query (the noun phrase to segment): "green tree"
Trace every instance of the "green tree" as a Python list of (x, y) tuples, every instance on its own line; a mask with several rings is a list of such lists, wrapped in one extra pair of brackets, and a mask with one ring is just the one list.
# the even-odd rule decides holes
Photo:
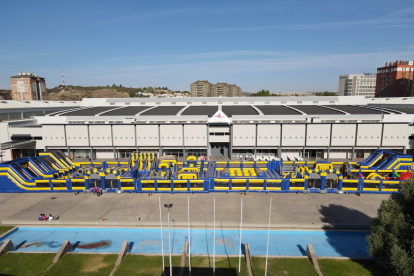
[(392, 275), (398, 275), (405, 276), (414, 275), (414, 180), (410, 179), (403, 183), (400, 194), (394, 194), (387, 200), (383, 201), (378, 211), (378, 217), (373, 220), (371, 227), (372, 234), (367, 239), (369, 246), (369, 254), (383, 267)]
[(270, 94), (269, 90), (267, 90), (261, 89), (263, 90), (259, 91), (256, 93), (251, 94), (250, 96), (257, 97), (265, 97), (270, 96)]

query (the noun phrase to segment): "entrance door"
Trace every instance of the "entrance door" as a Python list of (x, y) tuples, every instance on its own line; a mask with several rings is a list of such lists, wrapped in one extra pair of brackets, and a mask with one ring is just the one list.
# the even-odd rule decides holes
[(229, 143), (210, 143), (211, 149), (211, 156), (224, 156), (229, 157)]

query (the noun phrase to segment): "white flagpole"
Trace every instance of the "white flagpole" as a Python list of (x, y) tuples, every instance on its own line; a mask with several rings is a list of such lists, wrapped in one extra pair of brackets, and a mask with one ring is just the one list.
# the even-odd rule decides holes
[(214, 215), (213, 230), (213, 275), (215, 275), (215, 197), (214, 199)]
[(162, 224), (161, 207), (160, 200), (160, 196), (159, 198), (159, 202), (160, 218), (160, 224), (161, 236), (161, 240), (162, 254), (162, 258), (163, 272), (163, 276), (165, 276), (165, 266), (164, 262), (163, 245), (163, 241)]
[(241, 199), (241, 212), (240, 229), (240, 239), (239, 256), (239, 276), (240, 276), (241, 266), (241, 255), (242, 251), (241, 253), (242, 239), (242, 209), (243, 199)]
[(268, 258), (269, 241), (270, 225), (271, 215), (271, 211), (272, 199), (271, 197), (270, 203), (269, 216), (268, 233), (267, 245), (266, 258), (265, 272), (265, 276), (267, 275)]
[(189, 256), (189, 275), (191, 276), (191, 246), (190, 229), (190, 219), (189, 202), (189, 196), (188, 198), (188, 240)]

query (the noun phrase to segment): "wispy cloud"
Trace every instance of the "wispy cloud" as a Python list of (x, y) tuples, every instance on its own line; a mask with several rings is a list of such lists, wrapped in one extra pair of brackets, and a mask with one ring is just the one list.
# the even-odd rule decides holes
[(220, 28), (208, 29), (207, 32), (219, 32), (242, 31), (254, 31), (277, 30), (283, 31), (298, 30), (321, 30), (338, 29), (361, 28), (410, 28), (414, 27), (414, 18), (411, 16), (414, 12), (414, 7), (401, 10), (395, 11), (374, 19), (351, 21), (343, 21), (329, 22), (315, 23), (293, 24), (268, 25), (264, 26), (250, 26), (240, 27)]
[(339, 29), (362, 28), (413, 28), (414, 19), (378, 19), (374, 20), (354, 21), (332, 22), (321, 23), (299, 24), (278, 25), (262, 26), (241, 27), (227, 28), (219, 28), (205, 30), (208, 32), (219, 32), (242, 31), (254, 31), (277, 30), (281, 31), (302, 30), (320, 30)]
[(124, 11), (123, 16), (118, 16), (106, 18), (100, 22), (107, 24), (118, 24), (135, 22), (155, 19), (164, 20), (169, 20), (173, 17), (180, 16), (185, 16), (187, 17), (196, 15), (200, 16), (205, 15), (225, 14), (228, 16), (235, 13), (250, 13), (256, 11), (265, 11), (269, 8), (275, 6), (271, 4), (266, 4), (257, 4), (253, 5), (249, 4), (245, 4), (214, 6), (190, 6), (170, 8), (153, 10), (143, 10), (138, 12), (132, 13), (129, 11)]
[(108, 64), (107, 66), (93, 67), (81, 69), (77, 68), (75, 73), (73, 73), (73, 77), (87, 76), (101, 76), (101, 78), (138, 78), (143, 79), (157, 76), (158, 78), (169, 77), (181, 77), (187, 75), (197, 75), (201, 76), (206, 75), (233, 75), (250, 73), (265, 72), (303, 70), (328, 70), (332, 69), (341, 70), (353, 70), (357, 71), (370, 68), (374, 71), (386, 61), (390, 61), (402, 59), (408, 59), (414, 56), (414, 50), (408, 50), (406, 51), (371, 53), (343, 54), (321, 55), (308, 55), (305, 53), (292, 57), (275, 57), (251, 59), (243, 59), (220, 61), (208, 61), (159, 65), (135, 66), (112, 66)]

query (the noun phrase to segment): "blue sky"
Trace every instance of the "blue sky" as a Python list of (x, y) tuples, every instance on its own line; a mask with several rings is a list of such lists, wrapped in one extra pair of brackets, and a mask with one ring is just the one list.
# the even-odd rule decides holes
[(0, 88), (10, 89), (9, 77), (21, 71), (30, 71), (46, 78), (47, 88), (61, 84), (61, 68), (65, 71), (66, 84), (87, 86), (121, 84), (128, 87), (165, 86), (175, 90), (189, 90), (191, 82), (199, 80), (234, 83), (240, 86), (243, 91), (254, 92), (265, 88), (273, 92), (337, 91), (339, 74), (376, 72), (376, 68), (394, 60), (414, 60), (414, 0), (389, 1), (379, 0), (353, 1), (320, 0), (308, 1), (214, 1), (77, 1), (22, 1), (3, 1), (0, 10)]

